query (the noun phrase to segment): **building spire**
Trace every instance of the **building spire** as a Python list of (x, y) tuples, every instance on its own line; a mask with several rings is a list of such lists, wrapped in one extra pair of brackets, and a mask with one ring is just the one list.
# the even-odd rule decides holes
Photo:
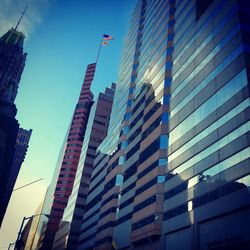
[(19, 25), (22, 20), (25, 13), (28, 7), (28, 4), (27, 4), (24, 9), (19, 20), (18, 21), (18, 22), (14, 30), (16, 31)]

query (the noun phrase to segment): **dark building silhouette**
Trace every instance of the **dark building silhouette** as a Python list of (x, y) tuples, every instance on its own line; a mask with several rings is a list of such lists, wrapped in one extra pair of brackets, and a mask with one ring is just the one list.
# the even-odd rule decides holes
[[(24, 67), (27, 54), (23, 52), (24, 35), (16, 30), (12, 28), (0, 38), (0, 225), (1, 225), (9, 199), (5, 197), (10, 197), (9, 190), (7, 196), (4, 197), (4, 192), (12, 186), (13, 188), (17, 176), (14, 172), (18, 173), (21, 166), (21, 162), (17, 163), (12, 162), (15, 160), (16, 139), (18, 132), (19, 126), (18, 122), (15, 118), (17, 110), (14, 101), (17, 95), (18, 87)], [(9, 183), (10, 179), (12, 183)]]
[(16, 140), (14, 158), (12, 163), (12, 167), (9, 176), (7, 181), (6, 179), (7, 184), (5, 188), (6, 189), (1, 190), (3, 193), (3, 202), (2, 204), (3, 210), (6, 210), (17, 178), (18, 174), (26, 155), (28, 149), (29, 141), (31, 136), (32, 130), (27, 130), (20, 128), (19, 129)]

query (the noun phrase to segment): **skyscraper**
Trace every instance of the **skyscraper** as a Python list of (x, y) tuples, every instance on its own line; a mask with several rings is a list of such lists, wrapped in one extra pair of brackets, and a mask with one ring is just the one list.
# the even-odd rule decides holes
[(27, 53), (23, 53), (24, 34), (12, 28), (0, 38), (0, 66), (1, 64), (0, 71), (0, 97), (1, 101), (13, 103), (16, 97), (20, 80), (25, 64)]
[(166, 171), (167, 180), (165, 184), (164, 211), (164, 243), (166, 249), (219, 249), (248, 249), (250, 244), (250, 230), (248, 225), (250, 221), (250, 197), (249, 193), (250, 181), (250, 167), (249, 163), (250, 151), (249, 133), (250, 129), (249, 116), (250, 101), (249, 96), (249, 70), (250, 36), (249, 29), (250, 1), (219, 0), (209, 1), (195, 0), (197, 1), (176, 1), (174, 32), (174, 45), (169, 133), (169, 144), (168, 163)]
[(124, 44), (124, 48), (111, 117), (110, 125), (107, 136), (98, 148), (86, 203), (87, 209), (84, 214), (78, 249), (173, 249), (247, 249), (250, 240), (249, 223), (250, 214), (249, 205), (250, 168), (249, 163), (249, 64), (249, 25), (250, 5), (249, 1), (233, 0), (214, 0), (210, 1), (198, 0), (139, 0), (132, 14), (130, 28)]
[[(14, 186), (17, 176), (12, 175), (13, 171), (18, 172), (22, 164), (16, 165), (13, 162), (15, 155), (16, 138), (18, 133), (19, 126), (18, 122), (15, 118), (17, 110), (14, 101), (17, 95), (18, 87), (24, 67), (27, 54), (23, 52), (24, 35), (16, 30), (12, 28), (0, 38), (0, 191), (0, 225), (1, 225), (9, 200), (10, 194), (5, 193), (9, 186)], [(8, 183), (10, 179), (13, 183)], [(16, 167), (16, 171), (12, 169)]]
[(56, 235), (53, 247), (54, 250), (64, 249), (73, 250), (77, 248), (82, 219), (85, 212), (85, 203), (88, 192), (90, 179), (93, 168), (93, 164), (96, 153), (96, 149), (105, 137), (107, 133), (115, 88), (115, 84), (112, 84), (111, 88), (106, 88), (105, 93), (100, 93), (97, 99), (91, 109), (85, 136), (85, 140), (82, 149), (81, 155), (78, 166), (76, 176), (72, 193), (70, 197), (62, 219), (60, 224), (60, 228)]
[(171, 77), (172, 44), (173, 20), (172, 12), (174, 7), (172, 1), (138, 1), (131, 18), (130, 28), (125, 41), (120, 70), (111, 118), (111, 125), (106, 139), (98, 148), (99, 154), (96, 158), (92, 175), (89, 193), (87, 200), (88, 211), (84, 215), (79, 249), (109, 249), (114, 248), (127, 249), (140, 245), (144, 248), (153, 249), (158, 247), (162, 229), (163, 197), (168, 138), (167, 137), (168, 108)]
[(93, 103), (93, 95), (90, 89), (91, 84), (94, 76), (96, 65), (95, 63), (88, 65), (86, 71), (81, 91), (78, 102), (75, 109), (65, 144), (63, 146), (59, 163), (61, 165), (59, 170), (52, 181), (56, 185), (54, 190), (50, 190), (53, 192), (52, 197), (53, 200), (50, 212), (50, 217), (46, 226), (44, 232), (41, 249), (47, 250), (52, 249), (54, 238), (59, 226), (60, 221), (62, 218), (64, 210), (67, 205), (68, 200), (72, 190), (82, 146), (83, 144), (90, 109)]

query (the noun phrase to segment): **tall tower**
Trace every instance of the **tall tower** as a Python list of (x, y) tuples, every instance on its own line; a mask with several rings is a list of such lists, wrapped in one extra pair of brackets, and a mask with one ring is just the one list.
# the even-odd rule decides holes
[(98, 97), (91, 109), (84, 142), (81, 153), (76, 176), (72, 193), (70, 197), (61, 222), (60, 224), (60, 228), (56, 235), (53, 247), (53, 250), (65, 249), (70, 250), (76, 250), (83, 216), (86, 209), (85, 204), (88, 192), (91, 174), (93, 170), (93, 165), (97, 148), (106, 136), (108, 127), (115, 89), (115, 85), (114, 82), (110, 88), (106, 88), (105, 93), (99, 93)]
[(170, 85), (171, 81), (173, 29), (174, 19), (173, 12), (174, 8), (173, 1), (161, 1), (139, 0), (135, 7), (131, 19), (129, 31), (125, 40), (120, 69), (111, 117), (110, 127), (106, 138), (98, 148), (98, 154), (95, 160), (87, 201), (87, 210), (84, 215), (78, 249), (96, 249), (100, 250), (109, 249), (150, 249), (159, 249), (162, 226), (164, 187), (168, 140), (167, 131)]
[(173, 29), (175, 36), (173, 44), (174, 48), (170, 108), (168, 162), (166, 170), (166, 179), (164, 192), (163, 241), (165, 249), (185, 250), (212, 249), (248, 249), (250, 244), (250, 191), (250, 142), (249, 138), (250, 132), (250, 94), (249, 90), (250, 70), (250, 32), (249, 28), (250, 6), (250, 1), (197, 0), (193, 1), (177, 1), (175, 10), (176, 22)]
[(94, 77), (96, 67), (95, 63), (88, 65), (86, 72), (78, 102), (76, 106), (68, 133), (64, 151), (60, 169), (58, 175), (56, 175), (56, 179), (53, 179), (52, 182), (56, 183), (55, 189), (54, 191), (49, 220), (45, 229), (41, 249), (47, 250), (52, 249), (54, 238), (57, 231), (70, 195), (72, 191), (73, 186), (83, 143), (90, 110), (93, 103), (93, 95), (90, 89), (92, 81)]
[[(23, 50), (24, 36), (22, 32), (18, 32), (16, 28), (12, 28), (0, 38), (0, 188), (1, 192), (0, 199), (0, 226), (9, 200), (3, 201), (3, 194), (2, 190), (6, 190), (8, 183), (8, 181), (12, 171), (15, 152), (16, 139), (19, 127), (18, 121), (15, 118), (17, 110), (14, 101), (16, 97), (21, 76), (25, 65), (26, 55)], [(13, 186), (17, 178), (12, 178)], [(17, 166), (20, 170), (21, 165)]]
[(12, 28), (5, 34), (0, 38), (0, 100), (13, 103), (17, 95), (18, 87), (21, 77), (25, 64), (27, 53), (24, 53), (23, 50), (24, 37), (23, 33), (19, 32), (15, 29)]

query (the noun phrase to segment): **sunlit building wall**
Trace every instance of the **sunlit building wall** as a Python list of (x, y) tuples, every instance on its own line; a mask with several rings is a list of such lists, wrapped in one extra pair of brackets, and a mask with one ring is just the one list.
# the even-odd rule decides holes
[(169, 135), (168, 166), (167, 164), (164, 200), (164, 232), (163, 242), (165, 249), (185, 250), (206, 249), (247, 249), (250, 244), (250, 232), (249, 228), (250, 212), (250, 196), (249, 192), (250, 180), (249, 114), (250, 106), (249, 92), (250, 32), (250, 1), (220, 0), (209, 1), (197, 0), (182, 0), (175, 3), (174, 45)]
[(173, 45), (174, 1), (144, 1), (138, 1), (131, 18), (130, 28), (124, 43), (124, 47), (117, 86), (111, 118), (111, 123), (107, 137), (99, 147), (94, 165), (87, 202), (88, 209), (84, 216), (78, 249), (110, 249), (114, 248), (121, 249), (159, 249), (161, 242), (164, 189), (167, 150), (168, 142), (168, 117)]

